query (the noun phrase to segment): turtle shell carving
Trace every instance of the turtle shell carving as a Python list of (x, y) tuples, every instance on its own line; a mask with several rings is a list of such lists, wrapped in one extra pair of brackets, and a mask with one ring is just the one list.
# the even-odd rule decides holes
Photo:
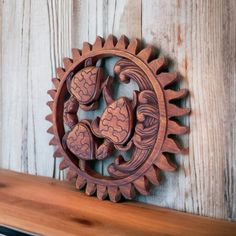
[(95, 144), (93, 140), (92, 134), (89, 128), (85, 123), (81, 122), (76, 125), (73, 128), (64, 139), (66, 143), (67, 146), (74, 155), (81, 159), (86, 160), (92, 160), (94, 157)]
[(123, 144), (129, 139), (131, 131), (133, 127), (133, 112), (130, 105), (128, 100), (126, 98), (122, 97), (115, 101), (108, 106), (102, 115), (99, 127), (102, 136), (103, 136), (109, 139), (115, 144)]
[(84, 104), (88, 104), (97, 99), (100, 94), (101, 90), (100, 87), (101, 83), (103, 80), (103, 70), (104, 69), (93, 66), (89, 66), (77, 72), (71, 80), (68, 87), (72, 95), (75, 96), (79, 103)]

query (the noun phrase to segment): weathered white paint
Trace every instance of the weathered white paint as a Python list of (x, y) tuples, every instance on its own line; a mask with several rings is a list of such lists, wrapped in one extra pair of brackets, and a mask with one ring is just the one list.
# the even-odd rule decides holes
[[(191, 92), (187, 105), (193, 109), (190, 119), (184, 119), (180, 121), (189, 124), (191, 128), (191, 135), (182, 137), (182, 141), (185, 145), (189, 145), (189, 155), (175, 157), (179, 167), (178, 173), (164, 173), (165, 180), (162, 186), (154, 190), (151, 196), (138, 198), (139, 200), (154, 204), (199, 214), (221, 218), (236, 219), (236, 110), (236, 26), (236, 2), (232, 0), (208, 1), (194, 0), (190, 1), (178, 0), (169, 0), (165, 1), (157, 0), (82, 0), (50, 0), (46, 1), (18, 0), (5, 1), (1, 0), (0, 8), (1, 38), (0, 44), (1, 48), (0, 58), (1, 86), (1, 156), (0, 161), (1, 167), (42, 175), (52, 176), (63, 179), (65, 173), (57, 171), (60, 160), (53, 161), (53, 147), (48, 146), (48, 142), (51, 137), (46, 131), (50, 124), (43, 119), (50, 112), (45, 104), (50, 99), (46, 92), (52, 86), (50, 78), (55, 76), (55, 67), (61, 65), (63, 56), (71, 56), (70, 47), (82, 47), (83, 40), (93, 43), (97, 35), (105, 37), (111, 33), (118, 37), (122, 34), (126, 34), (130, 38), (135, 37), (142, 38), (144, 42), (154, 44), (161, 54), (169, 57), (172, 63), (169, 69), (178, 71), (183, 78), (181, 86), (189, 88)], [(97, 167), (99, 171), (106, 173), (107, 161)], [(106, 66), (108, 72), (112, 70), (111, 66), (114, 61), (107, 61)], [(118, 89), (117, 96), (122, 92), (128, 91), (123, 89)], [(131, 88), (135, 88), (135, 84), (131, 84)]]
[(53, 147), (47, 146), (51, 136), (45, 132), (50, 125), (44, 118), (51, 110), (44, 104), (50, 99), (46, 92), (51, 86), (50, 77), (55, 76), (55, 67), (61, 65), (61, 58), (70, 52), (70, 28), (71, 13), (72, 11), (64, 1), (2, 1), (2, 62), (2, 105), (1, 109), (2, 121), (2, 155), (1, 167), (42, 175), (53, 176), (54, 160), (52, 157)]
[(177, 157), (181, 170), (176, 174), (165, 175), (167, 180), (160, 190), (156, 190), (151, 198), (145, 199), (150, 203), (158, 204), (203, 215), (235, 219), (236, 215), (236, 171), (235, 136), (236, 132), (235, 93), (236, 89), (235, 84), (236, 46), (235, 48), (236, 36), (235, 18), (236, 8), (235, 1), (149, 1), (143, 1), (142, 16), (142, 35), (146, 42), (154, 44), (165, 55), (169, 56), (173, 63), (173, 68), (179, 72), (183, 78), (183, 87), (188, 87), (190, 91), (190, 104), (192, 112), (189, 122), (191, 130), (189, 137), (185, 138), (184, 142), (189, 145), (189, 156)]

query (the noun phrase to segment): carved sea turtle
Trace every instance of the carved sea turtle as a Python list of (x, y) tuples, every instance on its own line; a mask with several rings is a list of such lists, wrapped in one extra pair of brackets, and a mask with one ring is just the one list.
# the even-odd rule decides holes
[[(135, 90), (133, 93), (133, 97), (132, 101), (125, 97), (121, 97), (117, 100), (113, 100), (108, 89), (112, 81), (110, 76), (106, 84), (103, 89), (103, 96), (107, 106), (101, 117), (97, 117), (94, 121), (82, 120), (70, 126), (71, 130), (67, 132), (63, 138), (64, 146), (69, 148), (72, 153), (80, 159), (87, 160), (91, 160), (96, 159), (100, 160), (104, 159), (110, 155), (113, 151), (114, 147), (119, 150), (126, 151), (132, 147), (133, 142), (131, 138), (133, 134), (134, 124), (134, 110), (137, 104), (137, 93)], [(104, 142), (98, 147), (97, 141), (96, 137), (104, 139)]]
[(137, 104), (137, 93), (135, 90), (133, 93), (133, 99), (132, 101), (125, 97), (121, 97), (117, 100), (113, 100), (106, 85), (103, 90), (103, 94), (107, 107), (101, 117), (97, 117), (91, 124), (91, 128), (94, 135), (100, 138), (104, 138), (104, 143), (98, 147), (96, 154), (96, 159), (104, 159), (110, 154), (114, 147), (119, 150), (126, 151), (131, 148), (133, 141), (132, 143), (131, 137), (133, 132), (134, 118), (134, 110)]
[(97, 100), (99, 97), (101, 93), (105, 80), (104, 72), (102, 68), (101, 67), (97, 67), (92, 65), (93, 64), (91, 59), (87, 59), (85, 62), (85, 68), (82, 69), (75, 74), (72, 78), (67, 80), (67, 86), (69, 93), (70, 91), (71, 96), (76, 98), (80, 105), (80, 108), (87, 111), (88, 110), (94, 110), (96, 109), (98, 105), (98, 101)]

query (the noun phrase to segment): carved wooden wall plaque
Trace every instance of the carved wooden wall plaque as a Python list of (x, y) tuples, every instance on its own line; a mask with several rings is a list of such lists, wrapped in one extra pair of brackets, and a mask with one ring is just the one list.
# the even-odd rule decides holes
[[(134, 199), (136, 192), (147, 196), (150, 191), (150, 185), (160, 185), (160, 170), (173, 171), (176, 167), (169, 158), (169, 154), (181, 153), (184, 149), (179, 146), (173, 137), (188, 132), (188, 127), (179, 125), (172, 117), (184, 116), (189, 113), (189, 109), (176, 106), (173, 101), (183, 98), (187, 95), (187, 90), (183, 89), (176, 91), (169, 87), (178, 80), (177, 73), (165, 72), (166, 59), (162, 57), (156, 58), (151, 46), (141, 49), (139, 40), (135, 39), (130, 42), (124, 35), (117, 41), (115, 37), (111, 35), (105, 41), (99, 36), (93, 45), (85, 42), (82, 50), (72, 49), (73, 59), (65, 58), (64, 62), (65, 68), (57, 68), (58, 78), (51, 79), (56, 88), (48, 91), (53, 100), (48, 102), (48, 105), (53, 112), (45, 118), (53, 124), (47, 131), (54, 135), (49, 144), (57, 146), (53, 157), (64, 157), (59, 169), (69, 168), (68, 179), (76, 178), (76, 188), (85, 190), (86, 194), (91, 195), (96, 194), (99, 199), (105, 199), (109, 196), (111, 201), (116, 202), (120, 200), (122, 196), (127, 199)], [(122, 97), (114, 98), (111, 87), (115, 78), (105, 74), (104, 69), (96, 64), (98, 60), (114, 56), (119, 58), (114, 67), (114, 71), (119, 80), (124, 83), (134, 80), (139, 87), (139, 91), (133, 91), (133, 98)], [(85, 111), (96, 110), (101, 97), (105, 100), (106, 107), (101, 116), (93, 120), (81, 119), (77, 115), (79, 108)], [(116, 149), (120, 153), (107, 168), (109, 176), (104, 176), (94, 170), (93, 162), (100, 161), (111, 157)], [(125, 160), (121, 153), (131, 152), (130, 160)]]

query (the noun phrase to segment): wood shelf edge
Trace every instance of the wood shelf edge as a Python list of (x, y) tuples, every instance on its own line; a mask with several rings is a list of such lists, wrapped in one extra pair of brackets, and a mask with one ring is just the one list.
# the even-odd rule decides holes
[(60, 181), (45, 177), (34, 176), (2, 169), (0, 169), (0, 224), (6, 224), (45, 235), (92, 235), (96, 234), (109, 235), (155, 235), (159, 234), (174, 235), (232, 235), (236, 230), (236, 222), (232, 222), (194, 215), (151, 205), (147, 205), (142, 203), (132, 202), (112, 203), (108, 201), (101, 201), (96, 198), (89, 197), (74, 189), (74, 185), (64, 181)]

